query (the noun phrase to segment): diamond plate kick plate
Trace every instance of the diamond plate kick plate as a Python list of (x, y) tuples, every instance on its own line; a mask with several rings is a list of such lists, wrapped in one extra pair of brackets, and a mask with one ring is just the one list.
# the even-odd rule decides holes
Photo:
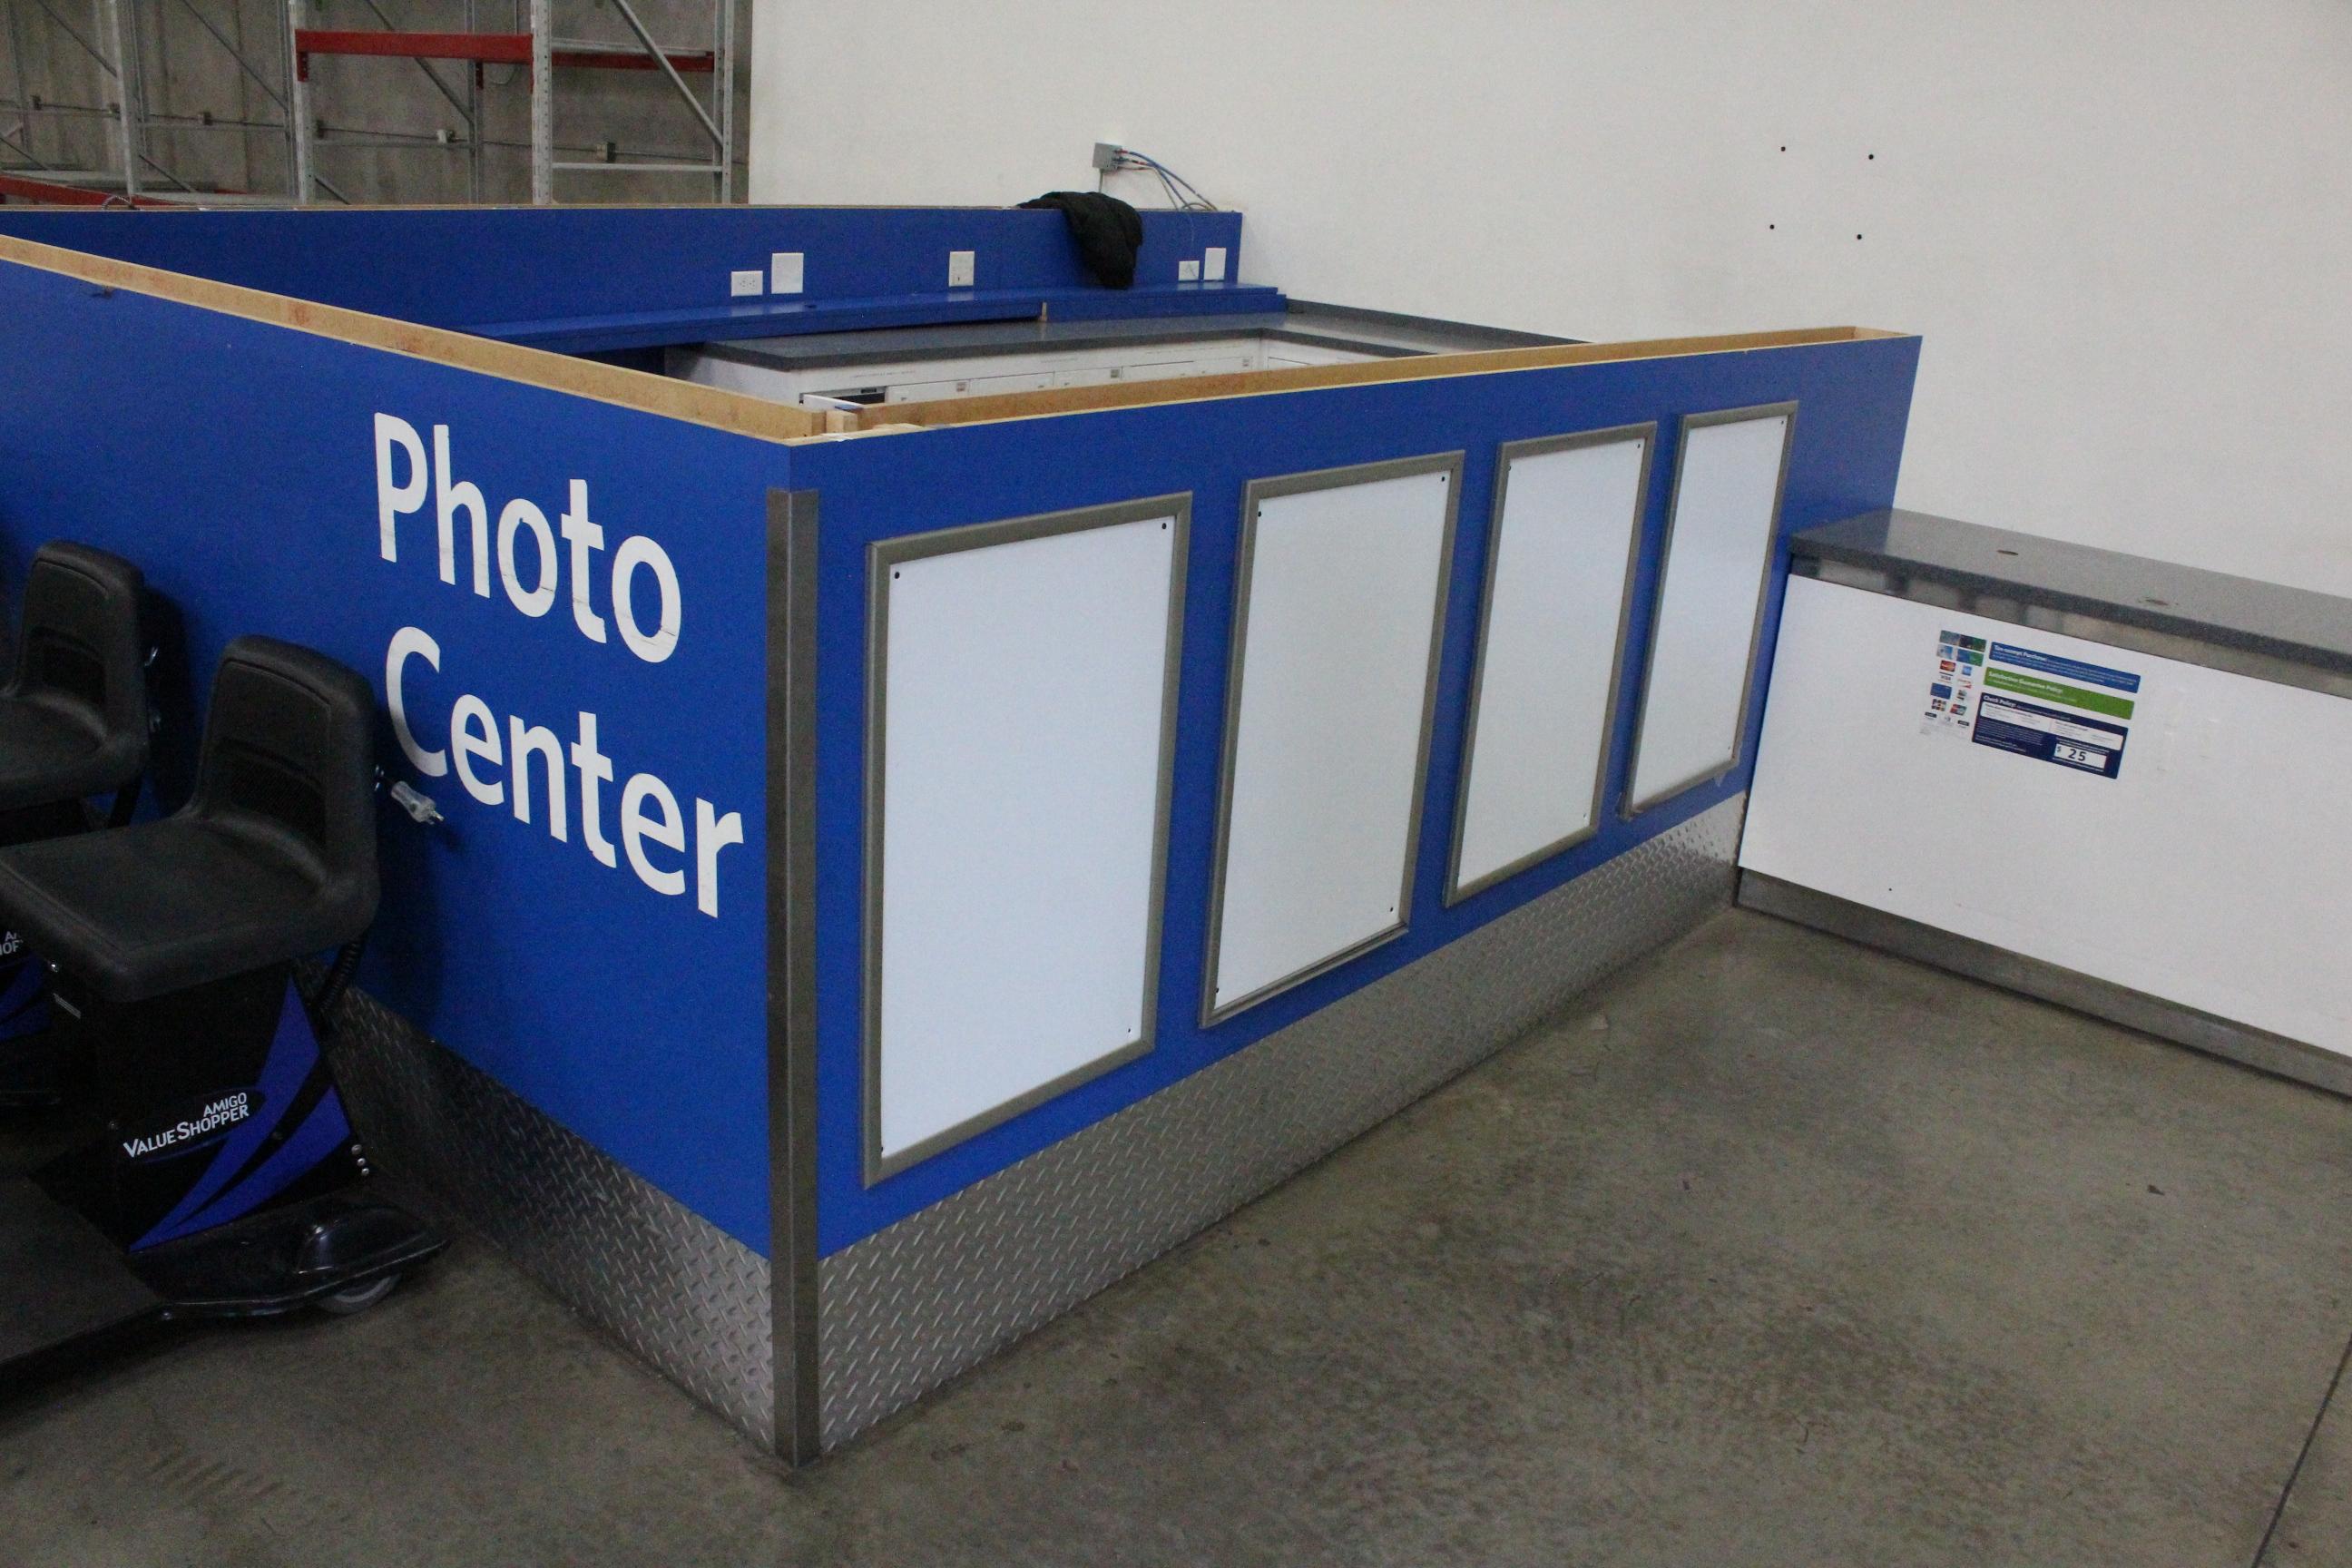
[(819, 1363), (823, 1444), (831, 1448), (1188, 1237), (1522, 1035), (1606, 974), (1676, 936), (1729, 901), (1745, 796), (1729, 799), (1443, 948), (1114, 1116), (824, 1260), (819, 1268)]
[(541, 1284), (760, 1444), (770, 1447), (774, 1431), (770, 1279), (768, 1261), (680, 1205), (362, 993), (348, 992), (332, 1047), (336, 1069), (357, 1125), (383, 1166), (422, 1182), (439, 1202), (477, 1227)]

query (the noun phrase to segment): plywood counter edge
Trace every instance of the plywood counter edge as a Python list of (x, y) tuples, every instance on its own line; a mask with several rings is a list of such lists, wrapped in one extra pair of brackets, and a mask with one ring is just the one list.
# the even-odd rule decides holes
[(0, 235), (0, 260), (69, 278), (106, 289), (131, 292), (758, 438), (777, 441), (819, 434), (826, 427), (821, 413), (646, 373), (238, 286)]
[(0, 260), (90, 283), (481, 374), (756, 438), (789, 444), (910, 433), (928, 428), (1391, 382), (1909, 337), (1910, 332), (1848, 326), (1429, 354), (1371, 363), (1247, 372), (1119, 386), (1094, 386), (890, 405), (856, 414), (814, 411), (672, 378), (47, 245), (0, 235)]

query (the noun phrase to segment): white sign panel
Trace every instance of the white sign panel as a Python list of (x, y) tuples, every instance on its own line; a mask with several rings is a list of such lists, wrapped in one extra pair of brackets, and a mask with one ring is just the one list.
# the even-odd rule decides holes
[(1655, 426), (1516, 444), (1504, 449), (1469, 731), (1453, 886), (1458, 898), (1588, 837), (1596, 826), (1609, 748), (1624, 617)]
[(892, 542), (874, 553), (877, 703), (869, 767), (869, 943), (868, 1176), (885, 1174), (1148, 1049), (1150, 1037), (1187, 501), (1177, 498)]
[(1737, 763), (1766, 577), (1771, 558), (1785, 458), (1795, 414), (1793, 405), (1685, 418), (1633, 765), (1630, 801), (1636, 811), (1721, 774)]
[(1318, 971), (1404, 928), (1460, 458), (1455, 456), (1262, 483), (1252, 487), (1227, 739), (1227, 784), (1206, 1015), (1213, 1019)]

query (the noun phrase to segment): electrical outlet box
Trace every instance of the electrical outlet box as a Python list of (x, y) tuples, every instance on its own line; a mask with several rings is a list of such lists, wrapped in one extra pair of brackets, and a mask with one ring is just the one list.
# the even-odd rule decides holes
[(758, 297), (763, 293), (765, 275), (758, 269), (734, 270), (730, 272), (730, 295), (735, 298)]
[(1091, 165), (1100, 171), (1108, 172), (1117, 169), (1122, 150), (1117, 143), (1099, 142), (1094, 144)]
[(804, 253), (772, 253), (769, 285), (770, 291), (779, 296), (803, 293), (804, 275)]
[(951, 289), (974, 287), (976, 271), (976, 252), (969, 250), (958, 250), (950, 252), (947, 286)]
[(1202, 268), (1201, 260), (1197, 258), (1185, 258), (1179, 261), (1178, 279), (1179, 282), (1195, 282), (1201, 280)]
[(1228, 253), (1226, 248), (1213, 247), (1205, 248), (1202, 276), (1205, 281), (1223, 281), (1227, 275)]

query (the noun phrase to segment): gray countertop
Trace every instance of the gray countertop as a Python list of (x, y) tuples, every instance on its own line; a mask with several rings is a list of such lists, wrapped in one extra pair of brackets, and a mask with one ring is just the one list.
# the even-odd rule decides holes
[(1100, 319), (1064, 321), (1025, 320), (816, 333), (704, 344), (703, 353), (783, 369), (987, 355), (1043, 350), (1082, 350), (1168, 338), (1195, 339), (1263, 333), (1280, 339), (1374, 355), (1394, 356), (1558, 344), (1576, 340), (1292, 300), (1286, 312)]
[(2352, 599), (2001, 530), (1922, 512), (1892, 508), (1866, 513), (1793, 534), (1790, 546), (1797, 561), (1832, 563), (2102, 619), (2193, 642), (2213, 644), (2342, 675), (2352, 675)]

